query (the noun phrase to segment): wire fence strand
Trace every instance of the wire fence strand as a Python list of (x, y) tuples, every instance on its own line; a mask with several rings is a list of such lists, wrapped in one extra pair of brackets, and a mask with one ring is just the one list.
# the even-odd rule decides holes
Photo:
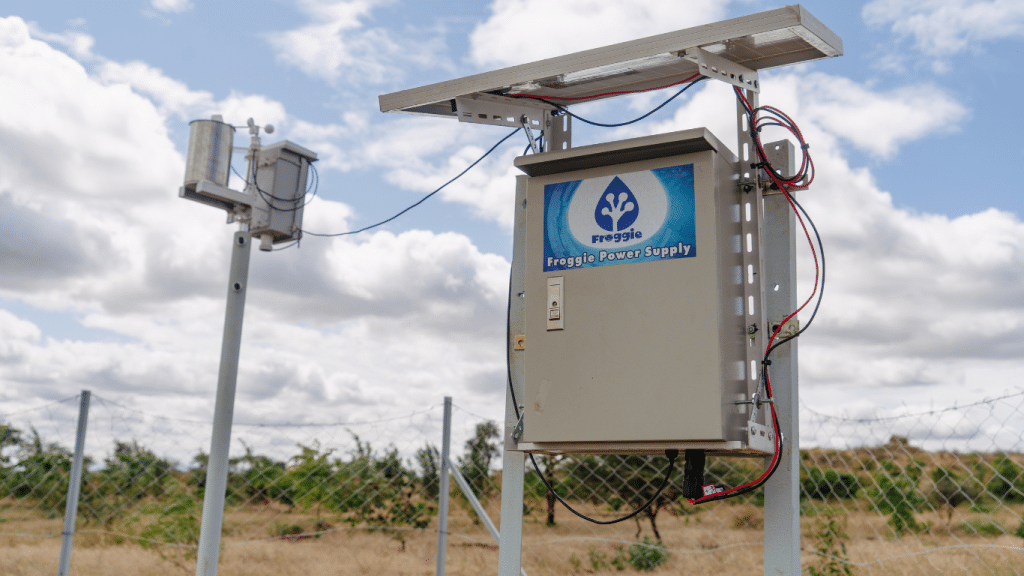
[[(835, 414), (804, 406), (801, 415), (801, 535), (807, 574), (1024, 574), (1024, 390), (944, 408), (880, 408), (874, 416)], [(440, 464), (441, 402), (410, 414), (381, 414), (379, 420), (235, 424), (223, 536), (223, 574), (252, 573), (253, 557), (277, 574), (308, 574), (305, 557), (357, 563), (362, 571), (421, 574), (435, 553)], [(87, 568), (138, 556), (160, 574), (161, 567), (194, 568), (211, 423), (151, 414), (94, 395), (75, 538), (78, 574), (108, 573)], [(765, 503), (762, 491), (710, 505), (689, 506), (680, 493), (681, 471), (676, 473), (649, 512), (614, 526), (596, 526), (577, 519), (558, 505), (535, 471), (526, 471), (524, 501), (524, 568), (532, 575), (658, 569), (696, 574), (747, 574), (761, 571)], [(74, 443), (78, 397), (0, 411), (0, 566), (20, 566), (20, 574), (50, 574), (56, 564)], [(538, 456), (553, 491), (582, 512), (602, 520), (619, 516), (650, 498), (663, 479), (664, 458), (638, 455)], [(454, 461), (492, 519), (498, 519), (501, 491), (499, 424), (456, 405), (452, 424)], [(492, 570), (498, 549), (464, 495), (452, 483), (448, 559), (456, 574)], [(742, 458), (707, 458), (706, 481), (722, 486), (738, 485), (760, 475), (762, 461)], [(124, 550), (114, 561), (104, 550)], [(126, 565), (121, 571), (145, 573)]]

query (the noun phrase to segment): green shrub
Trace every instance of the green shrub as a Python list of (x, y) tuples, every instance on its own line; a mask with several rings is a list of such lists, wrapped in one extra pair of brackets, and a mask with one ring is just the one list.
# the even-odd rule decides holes
[(599, 551), (592, 546), (589, 546), (588, 555), (592, 571), (597, 572), (609, 569), (610, 567), (605, 553)]
[(929, 498), (937, 508), (945, 507), (947, 512), (947, 524), (951, 519), (955, 508), (966, 502), (974, 503), (978, 501), (980, 491), (980, 487), (976, 482), (964, 480), (952, 470), (940, 467), (936, 467), (931, 474), (933, 485)]
[(194, 496), (186, 492), (182, 492), (173, 495), (168, 503), (166, 500), (149, 505), (143, 511), (149, 514), (156, 514), (156, 519), (141, 530), (139, 542), (141, 546), (150, 548), (162, 544), (189, 545), (197, 545), (200, 531), (201, 504)]
[(875, 475), (875, 485), (868, 492), (873, 509), (884, 514), (891, 514), (889, 522), (898, 537), (908, 531), (919, 532), (925, 530), (928, 526), (918, 523), (914, 515), (925, 501), (923, 496), (917, 490), (922, 472), (922, 467), (917, 463), (912, 461), (905, 469), (890, 461), (882, 461), (883, 470)]
[(969, 535), (977, 535), (993, 537), (1001, 536), (1007, 533), (1004, 527), (996, 521), (989, 519), (983, 519), (977, 518), (966, 521), (960, 524), (960, 529)]
[(817, 543), (815, 550), (819, 557), (819, 564), (808, 568), (809, 576), (852, 576), (851, 568), (847, 560), (847, 550), (845, 542), (849, 537), (846, 531), (846, 510), (824, 506), (821, 516), (815, 523), (817, 530), (815, 536)]
[(287, 522), (275, 522), (273, 525), (267, 528), (267, 532), (273, 537), (286, 539), (290, 538), (294, 538), (304, 533), (304, 529), (301, 525)]
[(627, 552), (628, 556), (627, 560), (629, 565), (639, 571), (652, 571), (668, 559), (669, 554), (663, 545), (659, 543), (652, 542), (646, 535), (642, 542), (638, 542), (630, 546)]
[(806, 497), (820, 500), (824, 500), (829, 498), (848, 499), (854, 498), (861, 485), (859, 478), (852, 474), (838, 472), (832, 469), (824, 470), (817, 467), (805, 468), (806, 473), (801, 475), (801, 490)]
[(1024, 501), (1024, 468), (1004, 455), (1000, 455), (994, 463), (995, 473), (987, 485), (987, 490), (994, 496), (1005, 501), (1015, 502)]

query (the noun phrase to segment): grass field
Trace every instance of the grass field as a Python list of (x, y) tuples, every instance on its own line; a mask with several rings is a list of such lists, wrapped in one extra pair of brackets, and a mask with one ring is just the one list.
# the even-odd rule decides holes
[[(1000, 526), (1012, 533), (1021, 518), (1021, 506), (982, 513), (966, 511), (949, 521), (945, 514), (931, 512), (917, 515), (928, 530), (895, 538), (883, 515), (862, 509), (857, 502), (832, 502), (808, 510), (816, 516), (802, 518), (803, 567), (818, 566), (822, 559), (813, 552), (820, 542), (822, 519), (830, 510), (845, 523), (847, 554), (853, 574), (890, 575), (919, 575), (1024, 574), (1024, 540), (993, 527)], [(346, 574), (432, 575), (435, 569), (436, 532), (430, 529), (386, 534), (331, 524), (331, 518), (322, 515), (320, 536), (271, 539), (272, 533), (293, 525), (311, 531), (317, 520), (312, 514), (290, 513), (264, 505), (228, 512), (218, 574), (226, 576), (309, 576)], [(722, 503), (685, 516), (658, 515), (658, 525), (669, 557), (652, 573), (700, 575), (746, 575), (762, 573), (763, 510), (749, 503), (736, 505)], [(624, 554), (636, 537), (637, 524), (629, 522), (605, 528), (592, 527), (560, 510), (557, 525), (549, 528), (541, 522), (527, 522), (524, 529), (523, 568), (531, 576), (618, 572), (611, 560)], [(144, 546), (132, 539), (95, 531), (95, 527), (82, 526), (75, 538), (71, 574), (80, 576), (194, 574), (196, 562), (189, 549), (170, 546)], [(60, 547), (61, 520), (28, 516), (0, 525), (0, 572), (5, 576), (55, 575)], [(453, 575), (496, 574), (498, 551), (488, 534), (465, 507), (453, 502), (449, 527), (447, 573)], [(487, 507), (492, 518), (498, 519), (498, 498), (493, 498)], [(651, 535), (649, 524), (643, 523), (641, 537)]]

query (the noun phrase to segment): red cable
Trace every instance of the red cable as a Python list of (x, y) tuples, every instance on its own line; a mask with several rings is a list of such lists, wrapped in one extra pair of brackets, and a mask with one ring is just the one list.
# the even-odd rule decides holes
[[(815, 265), (815, 282), (811, 294), (806, 301), (780, 323), (773, 332), (766, 347), (766, 352), (771, 349), (772, 344), (784, 325), (805, 308), (813, 299), (817, 292), (820, 273), (820, 269), (816, 252), (805, 223), (788, 192), (773, 175), (773, 179), (783, 192), (791, 208), (794, 212), (804, 231), (810, 246)], [(761, 476), (750, 482), (716, 493), (697, 499), (688, 499), (691, 504), (698, 504), (710, 500), (718, 500), (729, 494), (756, 484), (765, 479), (769, 472), (774, 469), (775, 464), (781, 455), (781, 438), (775, 406), (773, 402), (770, 406), (772, 419), (775, 431), (775, 446), (773, 452), (773, 459)], [(773, 396), (769, 376), (766, 369), (765, 374), (765, 387), (767, 396), (770, 400)]]
[[(815, 248), (806, 225), (788, 191), (794, 189), (807, 187), (813, 179), (813, 162), (805, 150), (801, 168), (794, 177), (785, 181), (771, 169), (765, 171), (784, 196), (800, 223), (811, 249), (815, 267), (815, 281), (811, 294), (806, 301), (790, 314), (776, 327), (768, 341), (766, 348), (766, 357), (773, 343), (783, 326), (796, 316), (813, 300), (818, 290), (820, 275), (820, 267)], [(762, 482), (773, 469), (781, 455), (781, 438), (775, 406), (773, 402), (770, 407), (775, 433), (775, 443), (772, 461), (758, 478), (750, 482), (719, 492), (696, 499), (688, 499), (691, 504), (697, 504), (711, 500), (719, 500), (729, 494)], [(773, 107), (767, 106), (763, 108), (784, 118), (792, 127), (782, 125), (803, 143), (802, 134), (794, 121), (787, 115)], [(786, 186), (802, 178), (807, 167), (811, 173), (811, 177), (802, 187)], [(755, 113), (746, 97), (737, 88), (736, 92), (753, 118)], [(773, 398), (769, 374), (766, 368), (765, 373), (765, 388), (768, 399)], [(754, 119), (750, 123), (756, 129), (762, 123), (770, 118)], [(763, 160), (765, 156), (759, 138), (753, 138)]]
[(570, 101), (589, 100), (607, 96), (633, 94), (659, 90), (688, 82), (700, 76), (699, 72), (683, 80), (662, 86), (638, 90), (609, 92), (588, 96), (576, 97), (546, 96), (530, 94), (509, 94), (510, 97), (525, 98), (532, 98), (546, 100), (561, 100)]

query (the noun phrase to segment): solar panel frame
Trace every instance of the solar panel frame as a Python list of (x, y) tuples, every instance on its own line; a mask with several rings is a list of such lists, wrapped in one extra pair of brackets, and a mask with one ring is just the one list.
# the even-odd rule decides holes
[[(698, 71), (698, 64), (680, 56), (687, 48), (699, 48), (755, 71), (843, 55), (842, 39), (800, 5), (792, 5), (777, 9), (709, 24), (450, 80), (378, 96), (381, 111), (458, 118), (454, 103), (454, 98), (485, 94), (497, 95), (516, 101), (515, 94), (527, 94), (559, 100), (564, 105), (581, 103), (614, 96), (605, 93), (645, 90), (684, 80)], [(577, 83), (559, 82), (560, 78), (595, 70), (594, 79)], [(645, 60), (661, 56), (664, 63), (646, 67)], [(678, 55), (678, 59), (664, 58), (664, 55)]]

